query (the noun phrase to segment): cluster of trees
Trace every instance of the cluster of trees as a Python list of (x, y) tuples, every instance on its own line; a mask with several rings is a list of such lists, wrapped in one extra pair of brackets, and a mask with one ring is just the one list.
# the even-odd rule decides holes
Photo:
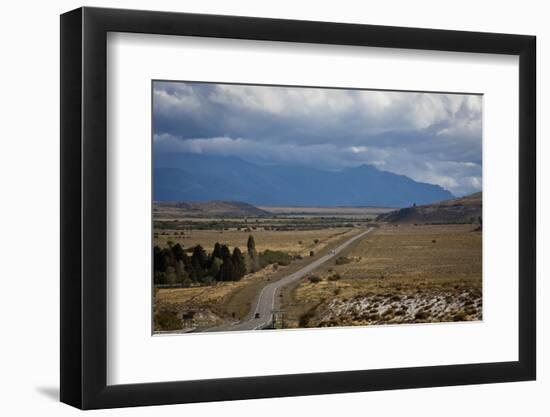
[(260, 269), (260, 257), (256, 250), (253, 236), (249, 236), (246, 257), (237, 246), (231, 252), (226, 244), (216, 243), (212, 252), (208, 254), (201, 245), (194, 246), (190, 256), (179, 243), (174, 244), (170, 242), (167, 248), (154, 247), (154, 284), (175, 285), (180, 284), (186, 286), (196, 283), (203, 284), (210, 284), (217, 281), (238, 281), (249, 272), (254, 272)]

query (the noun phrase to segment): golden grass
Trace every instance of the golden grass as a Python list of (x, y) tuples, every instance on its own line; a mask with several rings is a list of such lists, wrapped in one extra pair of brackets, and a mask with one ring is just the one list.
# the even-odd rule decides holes
[(226, 244), (231, 248), (238, 247), (245, 253), (249, 234), (254, 237), (257, 251), (260, 252), (268, 249), (276, 251), (282, 251), (292, 254), (308, 255), (311, 250), (318, 252), (328, 245), (345, 236), (352, 236), (360, 231), (358, 228), (329, 228), (319, 230), (287, 231), (278, 231), (258, 229), (250, 232), (242, 230), (226, 230), (222, 231), (212, 230), (195, 230), (183, 231), (184, 235), (179, 232), (163, 231), (168, 234), (160, 234), (155, 239), (155, 244), (163, 247), (167, 246), (167, 242), (180, 243), (184, 248), (201, 244), (206, 251), (211, 252), (216, 242)]
[[(476, 299), (481, 297), (482, 247), (481, 233), (472, 232), (473, 225), (425, 225), (421, 226), (405, 225), (385, 225), (354, 245), (344, 254), (351, 261), (342, 265), (336, 265), (334, 261), (324, 266), (314, 273), (323, 279), (317, 284), (303, 279), (299, 284), (287, 289), (284, 294), (284, 306), (288, 311), (287, 323), (289, 327), (297, 327), (300, 317), (315, 308), (315, 316), (319, 319), (329, 307), (350, 300), (363, 298), (371, 300), (377, 296), (382, 296), (384, 306), (395, 296), (413, 298), (418, 300), (444, 294), (448, 301), (453, 301), (466, 292), (470, 298)], [(365, 324), (365, 321), (351, 322), (343, 316), (340, 325)], [(438, 319), (426, 317), (424, 321), (436, 321), (455, 316), (443, 315)], [(399, 322), (400, 318), (391, 316), (392, 322)], [(471, 318), (478, 317), (477, 312)], [(333, 278), (338, 273), (339, 279)], [(450, 311), (455, 315), (460, 312)]]
[(156, 288), (155, 301), (156, 306), (165, 305), (169, 305), (179, 307), (186, 309), (199, 306), (213, 306), (222, 302), (231, 294), (237, 290), (256, 282), (263, 280), (273, 272), (273, 267), (268, 267), (253, 274), (249, 274), (239, 281), (226, 282), (222, 282), (209, 286), (182, 288)]
[(401, 277), (426, 279), (457, 278), (481, 278), (481, 265), (482, 259), (481, 242), (481, 233), (471, 232), (475, 228), (471, 225), (401, 225), (397, 226), (384, 226), (360, 242), (347, 254), (356, 261), (337, 268), (343, 276), (356, 278), (375, 277), (397, 278)]

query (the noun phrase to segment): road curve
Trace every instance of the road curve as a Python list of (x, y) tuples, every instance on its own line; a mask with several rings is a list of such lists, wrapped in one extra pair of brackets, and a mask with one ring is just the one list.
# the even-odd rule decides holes
[[(343, 250), (351, 244), (371, 232), (374, 228), (370, 228), (351, 238), (326, 254), (307, 265), (301, 269), (281, 279), (266, 285), (260, 292), (255, 304), (251, 317), (243, 321), (217, 329), (216, 330), (232, 331), (253, 330), (265, 328), (271, 324), (272, 318), (272, 311), (275, 307), (275, 301), (278, 290), (284, 286), (289, 284), (302, 278), (320, 266), (336, 256)], [(254, 318), (258, 314), (260, 318)]]

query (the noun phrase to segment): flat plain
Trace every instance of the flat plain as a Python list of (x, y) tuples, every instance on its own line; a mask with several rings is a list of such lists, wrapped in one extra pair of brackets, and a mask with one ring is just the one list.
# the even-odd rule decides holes
[(407, 224), (403, 225), (384, 225), (362, 240), (334, 262), (316, 271), (317, 279), (304, 281), (287, 289), (283, 294), (283, 306), (287, 312), (285, 327), (314, 327), (431, 322), (482, 320), (482, 235), (473, 225), (421, 225)]

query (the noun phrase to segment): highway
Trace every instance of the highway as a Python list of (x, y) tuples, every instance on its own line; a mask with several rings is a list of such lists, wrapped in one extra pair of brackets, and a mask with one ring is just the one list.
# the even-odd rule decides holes
[(272, 318), (272, 311), (275, 307), (275, 301), (279, 290), (283, 287), (302, 278), (313, 271), (320, 266), (335, 257), (342, 251), (351, 244), (371, 232), (374, 228), (369, 228), (351, 238), (326, 254), (297, 271), (289, 275), (267, 285), (261, 290), (257, 298), (251, 314), (245, 320), (220, 328), (216, 328), (216, 330), (231, 331), (254, 330), (266, 328), (271, 324)]

